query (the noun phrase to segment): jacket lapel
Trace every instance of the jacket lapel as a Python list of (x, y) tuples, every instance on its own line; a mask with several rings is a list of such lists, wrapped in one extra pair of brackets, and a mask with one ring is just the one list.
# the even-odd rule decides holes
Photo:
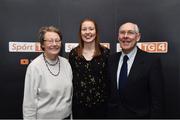
[(133, 63), (128, 77), (128, 81), (130, 82), (130, 81), (135, 79), (135, 77), (136, 79), (138, 75), (141, 74), (141, 70), (138, 68), (142, 68), (141, 67), (144, 63), (144, 56), (142, 51), (138, 48), (138, 50)]
[(118, 53), (116, 53), (114, 57), (112, 62), (114, 62), (110, 64), (113, 66), (110, 66), (114, 69), (110, 72), (112, 73), (112, 78), (113, 76), (112, 80), (114, 92), (117, 96), (118, 92), (117, 87), (117, 72), (119, 61), (121, 54), (119, 51)]

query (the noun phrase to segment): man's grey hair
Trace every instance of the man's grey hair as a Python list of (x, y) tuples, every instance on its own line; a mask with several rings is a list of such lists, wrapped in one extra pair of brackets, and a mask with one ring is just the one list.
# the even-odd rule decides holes
[(119, 29), (120, 32), (122, 26), (125, 24), (129, 23), (134, 25), (134, 29), (136, 33), (140, 33), (138, 32), (140, 31), (138, 25), (134, 23), (130, 22), (125, 22), (127, 23), (122, 24)]

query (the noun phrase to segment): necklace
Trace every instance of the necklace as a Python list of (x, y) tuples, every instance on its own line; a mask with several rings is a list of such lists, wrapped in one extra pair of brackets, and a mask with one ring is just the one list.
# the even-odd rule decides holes
[[(54, 76), (58, 76), (60, 72), (60, 63), (59, 56), (57, 62), (53, 64), (49, 63), (46, 59), (44, 54), (43, 53), (43, 57), (47, 68), (50, 73)], [(56, 74), (51, 71), (49, 67), (50, 66), (55, 66), (57, 64), (59, 63), (59, 68), (57, 73)], [(49, 65), (49, 66), (48, 67), (48, 65)]]
[[(59, 61), (59, 57), (56, 62), (53, 64), (54, 63), (49, 63), (48, 60), (45, 59), (45, 62), (49, 65), (51, 66), (55, 66)], [(45, 58), (45, 56), (43, 57)]]

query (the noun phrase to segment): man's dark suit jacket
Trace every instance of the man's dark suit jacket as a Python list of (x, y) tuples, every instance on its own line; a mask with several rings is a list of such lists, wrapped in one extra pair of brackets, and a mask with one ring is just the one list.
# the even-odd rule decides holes
[(149, 53), (143, 51), (138, 48), (137, 53), (136, 55), (128, 76), (128, 82), (126, 87), (121, 95), (119, 93), (117, 87), (117, 73), (118, 65), (121, 54), (121, 52), (111, 55), (108, 61), (108, 76), (110, 87), (110, 93), (108, 106), (109, 116), (111, 118), (161, 118), (162, 112), (162, 102), (163, 92), (162, 85), (163, 87), (162, 81), (163, 77), (162, 76), (161, 63), (159, 58), (153, 54)]

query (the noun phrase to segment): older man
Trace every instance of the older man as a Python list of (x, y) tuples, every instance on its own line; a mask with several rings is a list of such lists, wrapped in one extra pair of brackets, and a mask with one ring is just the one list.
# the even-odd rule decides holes
[(141, 35), (138, 27), (136, 24), (128, 22), (121, 25), (119, 29), (119, 33), (118, 38), (122, 51), (114, 54), (110, 56), (108, 63), (109, 63), (108, 70), (109, 75), (108, 76), (110, 83), (110, 89), (109, 112), (110, 118), (157, 118), (162, 117), (162, 78), (163, 80), (160, 59), (156, 55), (145, 52), (141, 50), (137, 47), (137, 43), (140, 39)]

